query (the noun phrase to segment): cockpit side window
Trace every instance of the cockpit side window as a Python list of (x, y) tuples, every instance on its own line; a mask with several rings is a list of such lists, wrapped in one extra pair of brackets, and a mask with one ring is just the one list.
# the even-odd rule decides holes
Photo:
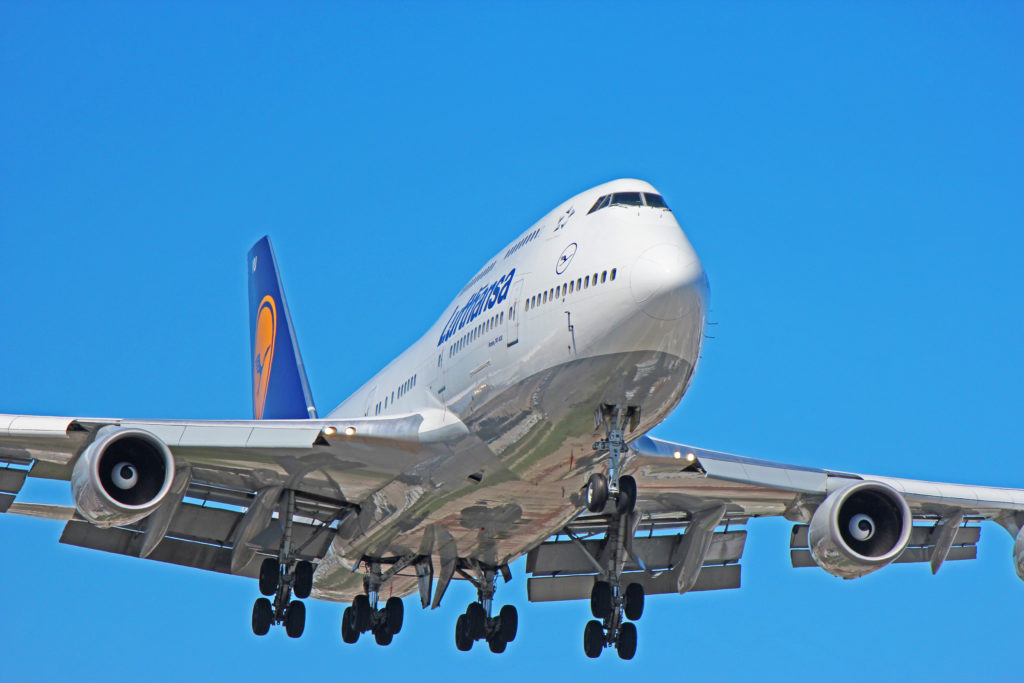
[(609, 200), (612, 195), (606, 195), (599, 198), (588, 213), (588, 215), (605, 207), (609, 205)]
[(650, 193), (644, 193), (644, 197), (647, 207), (668, 209), (667, 205), (661, 195)]

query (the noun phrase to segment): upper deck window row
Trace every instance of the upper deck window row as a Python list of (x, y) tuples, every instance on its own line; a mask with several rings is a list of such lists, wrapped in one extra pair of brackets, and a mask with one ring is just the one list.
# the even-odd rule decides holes
[(595, 203), (588, 213), (589, 214), (609, 206), (647, 206), (653, 208), (660, 208), (669, 210), (662, 196), (654, 193), (642, 192), (621, 192), (602, 196)]
[(522, 238), (509, 248), (506, 253), (504, 258), (507, 259), (521, 248), (536, 238), (541, 232), (540, 227)]

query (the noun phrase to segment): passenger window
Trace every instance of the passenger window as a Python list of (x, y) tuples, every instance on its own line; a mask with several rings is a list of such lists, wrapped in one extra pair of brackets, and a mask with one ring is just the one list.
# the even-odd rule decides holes
[(567, 293), (567, 289), (568, 285), (563, 283), (561, 287), (561, 293), (562, 297), (565, 297)]
[(572, 293), (573, 291), (573, 284), (575, 284), (571, 281), (570, 281), (568, 287), (570, 288), (568, 289), (569, 293)]
[(590, 283), (590, 277), (589, 275), (585, 277), (584, 282), (584, 288), (588, 288)]
[(615, 281), (617, 269), (613, 268), (611, 271), (611, 280)]
[(598, 284), (598, 274), (596, 273), (594, 273), (592, 279), (593, 284)]
[(581, 287), (582, 283), (582, 278), (578, 278), (576, 285), (578, 291), (579, 290), (583, 287)]
[(601, 277), (601, 283), (604, 283), (606, 280), (607, 275), (607, 271), (603, 271)]

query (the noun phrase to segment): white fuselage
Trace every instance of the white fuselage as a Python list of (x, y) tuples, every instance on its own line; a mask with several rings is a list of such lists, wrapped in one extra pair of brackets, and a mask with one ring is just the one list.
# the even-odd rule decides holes
[(378, 496), (377, 509), (365, 512), (365, 521), (339, 532), (330, 552), (338, 562), (325, 561), (316, 581), (322, 597), (340, 597), (354, 577), (341, 569), (364, 556), (391, 556), (429, 544), (437, 519), (450, 518), (447, 529), (466, 529), (450, 538), (460, 556), (500, 566), (559, 529), (581, 509), (580, 489), (590, 472), (604, 468), (604, 455), (594, 453), (594, 411), (602, 404), (640, 407), (640, 421), (626, 439), (635, 439), (663, 420), (680, 400), (690, 382), (700, 354), (708, 295), (707, 281), (699, 259), (670, 210), (653, 206), (612, 205), (590, 212), (601, 196), (623, 192), (658, 193), (649, 183), (625, 178), (590, 189), (561, 204), (488, 261), (428, 332), (328, 415), (334, 419), (401, 415), (439, 410), (464, 424), (468, 433), (451, 446), (452, 457), (436, 464), (411, 485)]

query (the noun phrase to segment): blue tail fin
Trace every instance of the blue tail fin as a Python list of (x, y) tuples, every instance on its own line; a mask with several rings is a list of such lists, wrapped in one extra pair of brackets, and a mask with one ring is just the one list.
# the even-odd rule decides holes
[(291, 419), (316, 418), (316, 411), (309, 387), (269, 238), (265, 236), (252, 247), (248, 254), (248, 286), (250, 313), (250, 330), (253, 388), (253, 411), (256, 419)]

